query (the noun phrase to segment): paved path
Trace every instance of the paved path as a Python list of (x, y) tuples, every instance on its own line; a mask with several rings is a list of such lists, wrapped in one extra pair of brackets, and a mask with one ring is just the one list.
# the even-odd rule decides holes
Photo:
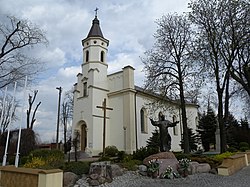
[[(127, 172), (122, 176), (115, 178), (112, 183), (107, 183), (99, 186), (104, 187), (250, 187), (250, 166), (244, 168), (235, 174), (230, 176), (221, 176), (208, 173), (204, 173), (200, 174), (190, 175), (186, 178), (175, 179), (171, 180), (167, 179), (153, 179), (146, 177), (140, 175), (135, 172)], [(88, 186), (85, 179), (80, 179), (74, 187), (84, 187)]]

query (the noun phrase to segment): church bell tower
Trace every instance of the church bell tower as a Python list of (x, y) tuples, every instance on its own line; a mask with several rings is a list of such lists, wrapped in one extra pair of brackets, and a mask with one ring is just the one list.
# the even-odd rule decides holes
[(100, 26), (100, 22), (97, 16), (97, 9), (96, 11), (95, 18), (93, 19), (91, 28), (86, 38), (82, 40), (83, 52), (82, 72), (77, 75), (78, 79), (74, 89), (74, 102), (73, 125), (73, 129), (78, 129), (80, 132), (80, 146), (82, 151), (88, 150), (93, 155), (94, 155), (102, 151), (102, 128), (103, 120), (102, 116), (103, 111), (95, 107), (102, 104), (104, 98), (107, 98), (108, 88), (107, 70), (108, 66), (107, 61), (107, 54), (108, 50), (109, 40), (105, 39), (102, 33)]

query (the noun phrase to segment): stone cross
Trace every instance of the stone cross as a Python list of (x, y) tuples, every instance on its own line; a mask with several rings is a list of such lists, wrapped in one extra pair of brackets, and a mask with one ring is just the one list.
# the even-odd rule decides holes
[(105, 155), (105, 138), (106, 134), (105, 136), (106, 132), (106, 111), (109, 110), (113, 110), (113, 108), (111, 108), (107, 107), (106, 103), (106, 99), (105, 97), (102, 105), (103, 106), (97, 106), (97, 108), (99, 108), (103, 110), (104, 111), (104, 115), (103, 119), (104, 117), (103, 126), (103, 158)]

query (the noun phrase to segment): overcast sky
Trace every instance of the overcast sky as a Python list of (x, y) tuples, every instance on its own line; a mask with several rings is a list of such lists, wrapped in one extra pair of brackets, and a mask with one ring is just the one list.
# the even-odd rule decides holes
[(27, 19), (38, 26), (45, 31), (50, 44), (46, 47), (40, 47), (32, 51), (33, 55), (40, 59), (45, 65), (48, 70), (41, 74), (38, 83), (27, 90), (31, 91), (37, 89), (38, 93), (37, 103), (42, 102), (37, 113), (37, 121), (34, 129), (40, 136), (42, 141), (50, 141), (55, 138), (56, 131), (58, 91), (56, 87), (62, 86), (63, 92), (70, 90), (73, 85), (76, 81), (76, 75), (81, 72), (82, 52), (81, 40), (86, 38), (92, 23), (95, 14), (94, 9), (99, 7), (98, 16), (104, 37), (110, 41), (108, 57), (108, 72), (112, 73), (116, 71), (120, 71), (125, 65), (132, 65), (135, 69), (135, 81), (137, 85), (142, 85), (144, 76), (142, 71), (143, 65), (140, 59), (144, 52), (152, 47), (154, 41), (153, 35), (156, 30), (156, 26), (155, 21), (165, 14), (177, 12), (180, 13), (187, 11), (187, 5), (190, 0), (0, 0), (0, 14), (6, 14), (15, 16), (22, 19)]

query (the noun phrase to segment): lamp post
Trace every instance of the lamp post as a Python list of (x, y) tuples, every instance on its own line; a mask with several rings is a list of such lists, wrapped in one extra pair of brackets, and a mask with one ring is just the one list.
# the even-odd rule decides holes
[(57, 90), (59, 90), (59, 94), (58, 107), (57, 123), (56, 136), (56, 149), (59, 149), (58, 140), (59, 142), (59, 128), (60, 114), (60, 105), (61, 99), (62, 87), (56, 87)]

